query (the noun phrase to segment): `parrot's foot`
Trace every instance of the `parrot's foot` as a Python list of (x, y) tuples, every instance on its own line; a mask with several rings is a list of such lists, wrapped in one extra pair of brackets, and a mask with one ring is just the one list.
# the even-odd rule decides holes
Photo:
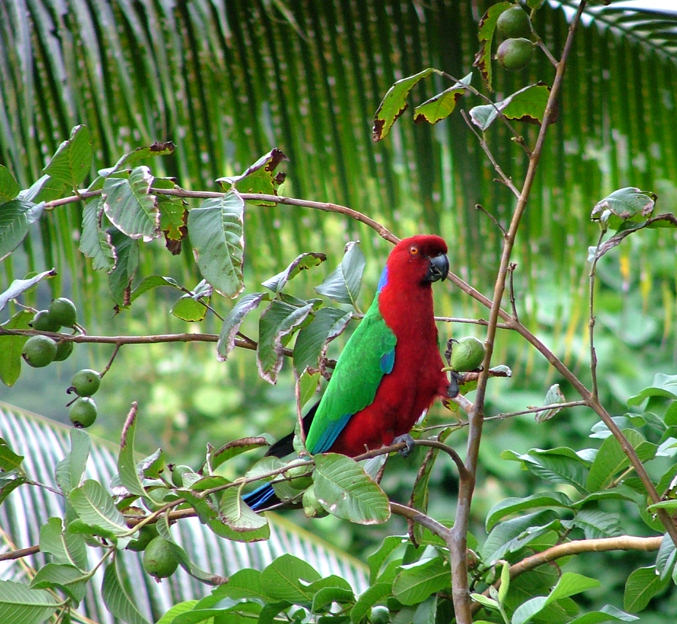
[(449, 384), (447, 390), (447, 398), (455, 398), (459, 393), (459, 384), (463, 384), (463, 375), (455, 371), (449, 371)]
[(397, 436), (393, 440), (393, 444), (405, 443), (405, 448), (399, 450), (400, 455), (404, 457), (409, 455), (413, 449), (415, 445), (415, 441), (409, 433), (408, 433)]

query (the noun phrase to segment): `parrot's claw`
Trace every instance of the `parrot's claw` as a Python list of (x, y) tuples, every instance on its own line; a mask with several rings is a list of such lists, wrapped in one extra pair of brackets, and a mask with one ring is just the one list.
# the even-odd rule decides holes
[(415, 442), (411, 435), (408, 433), (395, 437), (392, 444), (405, 443), (405, 448), (399, 450), (400, 455), (404, 457), (408, 456), (414, 448)]
[(449, 371), (449, 384), (447, 390), (447, 398), (455, 398), (459, 393), (459, 384), (463, 384), (463, 375), (455, 371)]

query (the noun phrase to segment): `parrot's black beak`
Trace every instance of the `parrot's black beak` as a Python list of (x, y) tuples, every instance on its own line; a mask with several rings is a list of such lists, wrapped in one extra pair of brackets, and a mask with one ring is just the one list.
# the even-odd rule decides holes
[(444, 254), (440, 254), (431, 258), (430, 257), (428, 270), (424, 278), (425, 283), (429, 283), (440, 280), (444, 280), (447, 276), (449, 271), (449, 262), (448, 257)]

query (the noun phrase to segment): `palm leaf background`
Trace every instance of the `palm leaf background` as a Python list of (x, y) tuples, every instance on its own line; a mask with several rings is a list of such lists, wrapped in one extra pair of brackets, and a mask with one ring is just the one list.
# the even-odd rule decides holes
[[(171, 139), (178, 147), (161, 165), (187, 187), (208, 188), (218, 176), (239, 171), (276, 144), (289, 156), (287, 194), (346, 204), (380, 219), (403, 235), (422, 229), (441, 231), (453, 242), (453, 262), (466, 277), (485, 283), (497, 254), (499, 231), (473, 207), (480, 202), (500, 220), (507, 218), (512, 198), (493, 178), (471, 134), (458, 117), (431, 127), (400, 123), (386, 142), (371, 144), (370, 119), (386, 89), (395, 80), (432, 64), (460, 77), (469, 71), (476, 47), (477, 6), (469, 2), (300, 2), (194, 0), (180, 3), (19, 0), (0, 6), (2, 22), (0, 44), (0, 156), (24, 186), (36, 179), (50, 154), (77, 123), (86, 123), (92, 131), (99, 163), (110, 164), (123, 152), (153, 141)], [(570, 286), (590, 235), (584, 226), (591, 206), (605, 191), (625, 185), (652, 187), (677, 178), (677, 130), (671, 121), (675, 105), (673, 37), (666, 27), (669, 15), (642, 14), (614, 11), (612, 7), (592, 7), (593, 24), (578, 37), (561, 104), (561, 120), (552, 136), (540, 174), (539, 194), (533, 196), (519, 252), (527, 276), (541, 278), (534, 256), (545, 248), (573, 268), (557, 278)], [(349, 235), (360, 234), (369, 250), (369, 236), (352, 223), (280, 208), (248, 214), (250, 236), (263, 251), (253, 262), (281, 264), (297, 250), (317, 245), (336, 250)], [(41, 225), (43, 248), (29, 251), (31, 265), (75, 263), (54, 241), (69, 239), (80, 220), (78, 207), (60, 211)], [(557, 8), (539, 11), (537, 27), (554, 50), (559, 50), (568, 26), (563, 12)], [(515, 146), (506, 147), (501, 128), (490, 139), (510, 174), (519, 175), (525, 160)], [(496, 93), (509, 93), (526, 81), (523, 75), (497, 72)], [(542, 54), (532, 69), (533, 77), (552, 75)], [(415, 95), (420, 101), (444, 85), (423, 84)]]
[[(284, 553), (290, 553), (304, 559), (323, 575), (340, 574), (359, 592), (367, 587), (367, 569), (358, 561), (280, 517), (272, 515), (270, 539), (252, 544), (240, 543), (219, 538), (195, 518), (182, 520), (172, 529), (175, 539), (202, 568), (212, 573), (227, 576), (242, 568), (250, 567), (260, 569)], [(22, 467), (30, 481), (58, 489), (55, 477), (55, 465), (70, 451), (68, 428), (0, 402), (0, 429), (10, 447), (24, 454)], [(43, 487), (24, 485), (14, 490), (0, 507), (0, 552), (39, 543), (39, 528), (51, 517), (64, 517), (64, 500)], [(210, 587), (194, 579), (181, 569), (169, 579), (157, 584), (143, 571), (140, 554), (122, 550), (126, 579), (134, 589), (140, 611), (154, 622), (170, 607), (180, 601), (202, 597), (210, 592)], [(108, 484), (117, 472), (117, 460), (111, 445), (93, 439), (91, 453), (84, 476)], [(93, 583), (88, 583), (88, 592), (81, 606), (81, 613), (98, 622), (112, 622), (113, 618), (104, 606), (100, 593), (102, 571), (98, 571)], [(46, 561), (42, 554), (23, 559), (19, 566), (13, 561), (0, 562), (0, 579), (29, 581)], [(93, 551), (89, 548), (90, 566), (95, 563)]]

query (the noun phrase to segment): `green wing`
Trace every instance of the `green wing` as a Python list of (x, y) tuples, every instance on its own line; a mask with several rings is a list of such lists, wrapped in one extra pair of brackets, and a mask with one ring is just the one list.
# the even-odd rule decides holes
[(394, 366), (396, 337), (380, 314), (377, 295), (361, 322), (348, 341), (337, 362), (335, 369), (317, 409), (316, 413), (306, 439), (306, 447), (310, 453), (321, 453), (329, 450), (352, 416), (372, 403), (384, 375), (391, 372)]

